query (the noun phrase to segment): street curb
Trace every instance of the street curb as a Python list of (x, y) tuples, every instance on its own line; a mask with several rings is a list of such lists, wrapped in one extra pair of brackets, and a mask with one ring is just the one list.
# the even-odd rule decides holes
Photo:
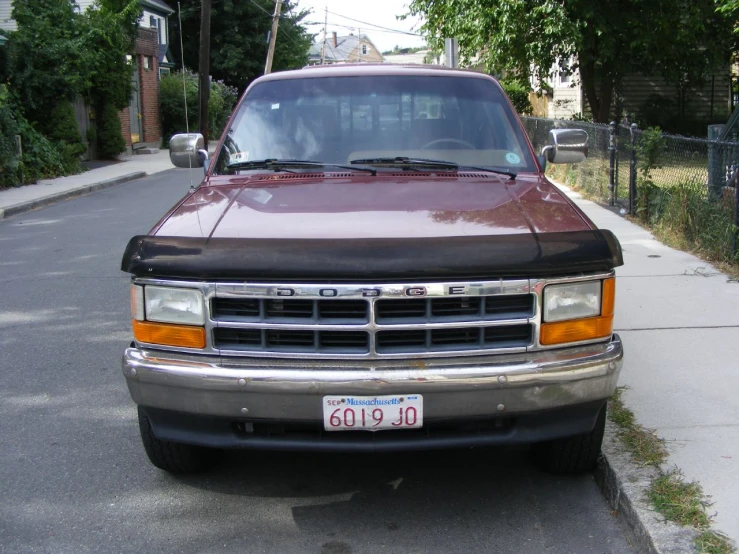
[(659, 554), (698, 554), (695, 540), (698, 534), (696, 530), (667, 521), (650, 506), (645, 494), (653, 480), (661, 474), (656, 468), (639, 466), (632, 459), (630, 454), (625, 451), (618, 438), (616, 426), (608, 420), (602, 447), (602, 458), (595, 472), (595, 479), (608, 503), (626, 525), (632, 544), (638, 553)]
[(0, 220), (15, 215), (53, 204), (60, 201), (74, 197), (105, 189), (124, 183), (139, 179), (147, 176), (147, 172), (139, 171), (123, 175), (118, 177), (53, 194), (37, 199), (13, 205), (0, 210)]

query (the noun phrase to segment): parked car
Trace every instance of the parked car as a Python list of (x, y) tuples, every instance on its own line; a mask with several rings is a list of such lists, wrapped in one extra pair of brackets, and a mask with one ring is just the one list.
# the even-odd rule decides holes
[(177, 167), (205, 167), (203, 182), (175, 205), (147, 235), (132, 237), (123, 257), (122, 270), (130, 274), (133, 341), (123, 356), (123, 372), (138, 412), (143, 445), (153, 465), (173, 473), (204, 470), (227, 448), (366, 452), (530, 443), (537, 463), (555, 473), (578, 473), (595, 467), (604, 431), (606, 401), (616, 387), (623, 357), (621, 339), (613, 333), (615, 268), (623, 263), (619, 243), (611, 232), (599, 229), (543, 175), (544, 163), (575, 163), (587, 156), (587, 133), (561, 128), (550, 133), (550, 143), (537, 157), (510, 103), (495, 79), (479, 73), (439, 68), (360, 65), (342, 65), (276, 73), (254, 80), (241, 99), (211, 160), (198, 134), (172, 137), (170, 157)]

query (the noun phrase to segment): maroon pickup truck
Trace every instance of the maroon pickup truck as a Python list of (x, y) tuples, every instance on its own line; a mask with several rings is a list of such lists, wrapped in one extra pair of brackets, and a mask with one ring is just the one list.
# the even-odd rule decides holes
[(604, 432), (606, 400), (615, 389), (623, 357), (621, 341), (613, 332), (615, 268), (623, 263), (619, 243), (609, 231), (601, 231), (543, 176), (544, 163), (580, 162), (587, 155), (588, 135), (581, 130), (555, 129), (539, 156), (534, 152), (510, 103), (496, 80), (483, 74), (440, 68), (345, 64), (272, 74), (253, 81), (240, 101), (211, 160), (199, 134), (177, 135), (171, 139), (171, 158), (176, 167), (205, 167), (205, 178), (146, 235), (130, 239), (121, 268), (132, 275), (131, 306), (134, 339), (123, 355), (123, 373), (138, 409), (140, 430), (147, 455), (155, 466), (171, 472), (206, 470), (226, 448), (365, 452), (530, 443), (536, 461), (549, 472), (574, 473), (594, 468)]

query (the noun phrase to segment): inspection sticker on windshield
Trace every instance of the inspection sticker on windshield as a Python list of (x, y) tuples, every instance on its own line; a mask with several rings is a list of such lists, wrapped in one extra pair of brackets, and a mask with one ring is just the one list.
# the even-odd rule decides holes
[(366, 430), (371, 431), (379, 430), (419, 428), (423, 427), (423, 399), (421, 395), (415, 394), (408, 395), (378, 396), (323, 396), (323, 411), (324, 427), (326, 431)]
[(249, 153), (248, 151), (246, 152), (237, 152), (231, 153), (230, 158), (230, 163), (235, 163), (249, 161)]
[(521, 160), (520, 157), (516, 154), (512, 152), (507, 152), (509, 153), (506, 153), (505, 157), (508, 163), (513, 164), (519, 164)]

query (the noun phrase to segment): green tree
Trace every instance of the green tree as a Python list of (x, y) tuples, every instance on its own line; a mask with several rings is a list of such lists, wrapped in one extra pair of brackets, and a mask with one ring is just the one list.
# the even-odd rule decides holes
[(424, 29), (434, 50), (443, 50), (443, 37), (456, 37), (459, 41), (461, 60), (468, 62), (478, 55), (488, 71), (498, 73), (505, 71), (526, 79), (531, 73), (542, 84), (548, 79), (552, 67), (558, 65), (563, 72), (578, 70), (587, 101), (596, 122), (607, 122), (611, 117), (614, 94), (619, 88), (625, 74), (633, 72), (661, 74), (670, 82), (684, 90), (702, 82), (709, 73), (728, 60), (731, 23), (724, 13), (716, 12), (713, 0), (522, 0), (412, 0), (409, 6), (410, 14), (423, 16)]
[(87, 51), (86, 61), (88, 65), (85, 72), (82, 93), (99, 113), (107, 103), (111, 103), (119, 110), (124, 109), (129, 103), (132, 91), (132, 63), (127, 61), (126, 55), (133, 52), (139, 19), (142, 11), (138, 0), (98, 0), (91, 9), (85, 11), (79, 22), (84, 47)]
[(42, 122), (58, 103), (73, 101), (84, 87), (86, 68), (85, 58), (86, 54), (78, 24), (81, 16), (74, 11), (70, 0), (13, 0), (12, 18), (17, 22), (17, 30), (7, 34), (8, 85), (10, 90), (20, 99), (26, 117), (32, 122)]
[[(213, 3), (211, 17), (211, 76), (242, 92), (253, 79), (263, 74), (267, 51), (267, 37), (272, 25), (273, 0), (223, 0)], [(298, 68), (306, 65), (308, 61), (308, 50), (314, 38), (301, 23), (310, 12), (297, 9), (295, 1), (284, 0), (276, 43), (273, 71)], [(201, 0), (180, 0), (184, 41), (184, 61), (187, 68), (197, 71), (199, 55), (200, 19)], [(170, 17), (171, 45), (176, 61), (182, 60), (179, 45), (180, 32), (177, 18)], [(170, 6), (177, 11), (177, 0), (168, 0)]]
[(63, 159), (72, 163), (84, 149), (77, 133), (71, 102), (80, 97), (85, 98), (99, 116), (108, 103), (120, 110), (127, 105), (131, 94), (131, 64), (126, 61), (126, 54), (132, 52), (141, 10), (138, 0), (98, 0), (81, 15), (74, 10), (72, 0), (14, 0), (12, 14), (18, 25), (17, 30), (8, 34), (8, 84), (24, 113), (34, 126), (59, 146)]

